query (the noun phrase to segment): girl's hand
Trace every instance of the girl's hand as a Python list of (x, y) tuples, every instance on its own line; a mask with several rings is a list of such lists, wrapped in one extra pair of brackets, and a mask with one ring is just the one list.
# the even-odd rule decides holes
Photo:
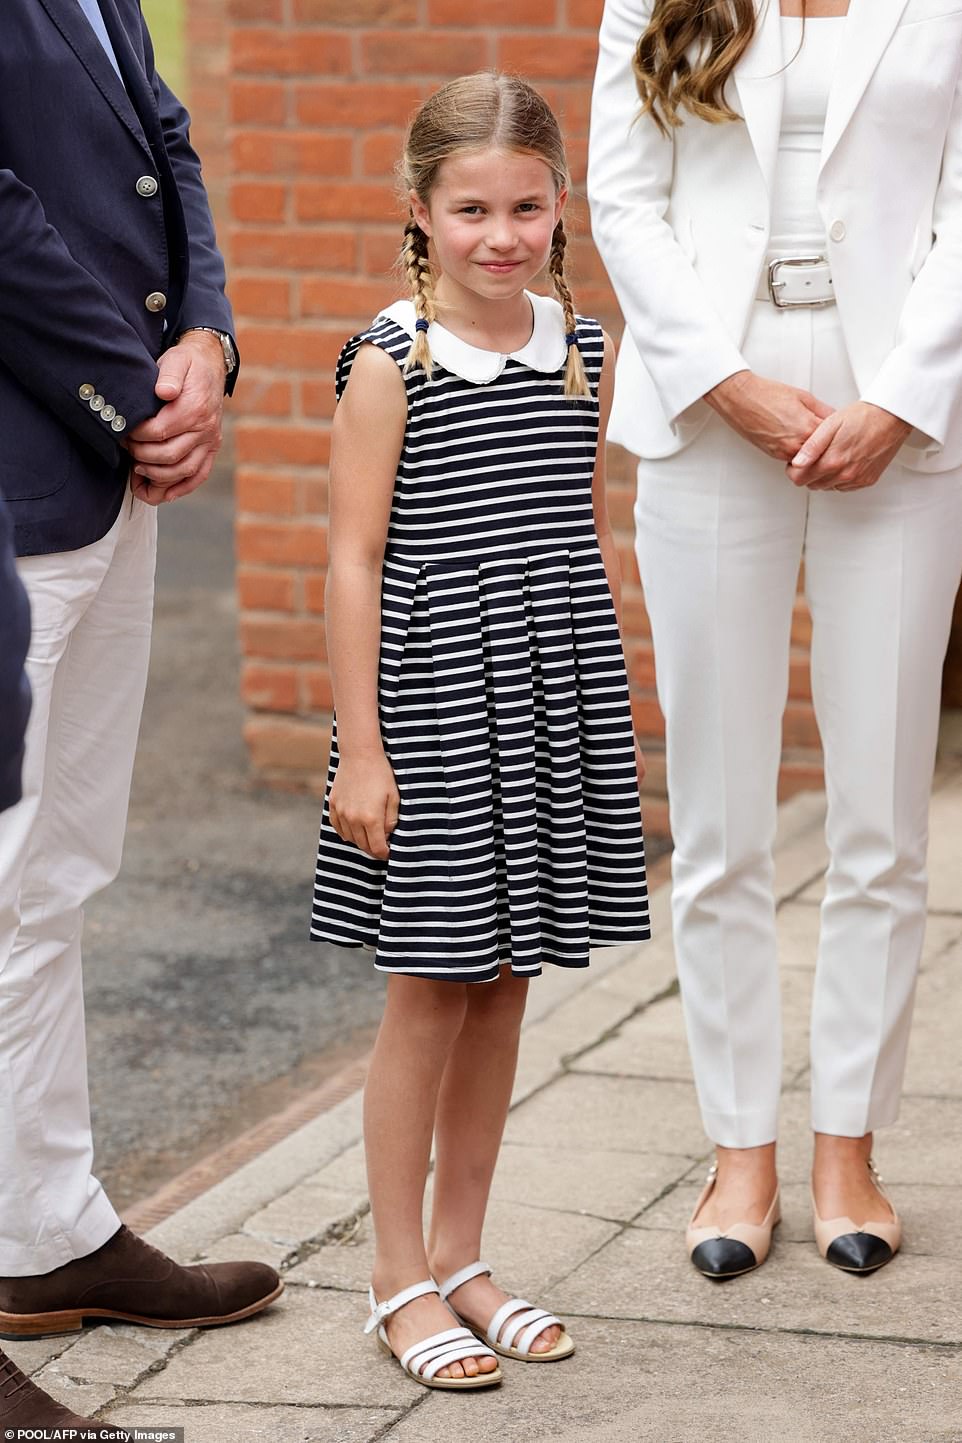
[(850, 491), (873, 485), (892, 461), (912, 428), (909, 424), (884, 409), (867, 402), (859, 401), (842, 408), (823, 421), (802, 446), (786, 468), (786, 474), (796, 486), (827, 490)]
[(353, 844), (375, 859), (386, 860), (389, 855), (388, 838), (398, 824), (399, 794), (393, 771), (385, 755), (381, 752), (340, 758), (329, 800), (329, 812), (331, 824), (342, 839)]
[(833, 414), (832, 408), (804, 390), (744, 370), (734, 374), (706, 393), (704, 399), (737, 433), (775, 460), (790, 462), (821, 422)]

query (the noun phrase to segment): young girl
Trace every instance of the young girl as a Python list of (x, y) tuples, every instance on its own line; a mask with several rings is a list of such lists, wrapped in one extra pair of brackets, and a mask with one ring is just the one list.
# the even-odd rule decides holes
[[(576, 317), (564, 270), (568, 170), (558, 124), (542, 97), (518, 78), (484, 73), (452, 81), (424, 104), (410, 127), (401, 170), (410, 207), (401, 256), (412, 296), (389, 307), (346, 345), (339, 359), (332, 473), (327, 623), (337, 719), (321, 830), (312, 935), (374, 952), (374, 966), (389, 974), (386, 1005), (365, 1093), (365, 1137), (376, 1251), (368, 1326), (411, 1376), (427, 1386), (464, 1390), (501, 1382), (496, 1353), (535, 1362), (567, 1357), (575, 1347), (557, 1318), (500, 1290), (478, 1259), (488, 1195), (511, 1096), (528, 979), (548, 963), (584, 968), (590, 947), (635, 942), (650, 935), (635, 750), (615, 605), (620, 583), (604, 495), (604, 431), (612, 392), (613, 348), (597, 322)], [(436, 1140), (435, 1202), (428, 1239), (423, 1236), (422, 1205), (433, 1134)], [(548, 267), (557, 302), (525, 289)]]

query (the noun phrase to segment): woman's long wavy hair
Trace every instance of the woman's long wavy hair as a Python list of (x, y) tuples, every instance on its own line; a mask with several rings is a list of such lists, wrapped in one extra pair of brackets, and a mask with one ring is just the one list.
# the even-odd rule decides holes
[(650, 115), (664, 135), (682, 122), (681, 110), (711, 123), (741, 119), (725, 99), (725, 88), (733, 70), (755, 35), (756, 15), (754, 0), (655, 0), (651, 19), (636, 48), (633, 64), (643, 113)]

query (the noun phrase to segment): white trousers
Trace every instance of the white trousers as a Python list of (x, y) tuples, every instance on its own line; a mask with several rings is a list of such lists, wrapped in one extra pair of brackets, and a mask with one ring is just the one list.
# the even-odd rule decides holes
[[(811, 1029), (812, 1122), (815, 1130), (854, 1137), (896, 1120), (925, 922), (927, 819), (940, 707), (940, 677), (962, 565), (962, 470), (926, 476), (893, 464), (874, 487), (850, 493), (797, 490), (773, 462), (714, 417), (694, 443), (675, 457), (639, 463), (636, 517), (638, 559), (652, 626), (659, 698), (667, 720), (668, 781), (673, 838), (673, 917), (678, 969), (697, 1088), (706, 1132), (719, 1145), (748, 1148), (775, 1140), (781, 1075), (781, 1035), (773, 889), (773, 854), (782, 715), (787, 696), (790, 629), (800, 559), (813, 620), (812, 689), (825, 758), (830, 864), (822, 912)], [(858, 398), (834, 309), (784, 311), (757, 301), (744, 353), (754, 371), (808, 389), (836, 407)]]
[(103, 540), (75, 552), (23, 558), (17, 565), (32, 602), (32, 639), (27, 665), (35, 699), (27, 738), (23, 801), (0, 817), (0, 1277), (41, 1274), (99, 1248), (121, 1225), (99, 1182), (93, 1177), (81, 969), (81, 938), (84, 902), (116, 876), (120, 863), (134, 755), (147, 675), (156, 545), (156, 511), (128, 495), (115, 525)]

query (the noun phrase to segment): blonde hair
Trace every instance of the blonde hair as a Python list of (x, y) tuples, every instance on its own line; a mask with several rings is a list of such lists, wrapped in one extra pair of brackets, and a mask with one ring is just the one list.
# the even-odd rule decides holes
[[(481, 72), (450, 81), (421, 105), (409, 127), (397, 176), (406, 198), (412, 189), (426, 206), (443, 162), (451, 156), (493, 147), (538, 157), (550, 167), (557, 193), (571, 184), (561, 132), (556, 119), (543, 97), (520, 77), (490, 72)], [(428, 237), (409, 213), (399, 259), (411, 292), (419, 325), (405, 363), (405, 372), (421, 365), (430, 378), (432, 359), (426, 332), (437, 311)], [(576, 337), (577, 325), (573, 299), (565, 271), (566, 231), (560, 219), (553, 231), (548, 269), (556, 295), (563, 309), (568, 344), (563, 394), (570, 397), (593, 397)]]
[(732, 72), (756, 33), (756, 14), (753, 0), (655, 0), (651, 18), (636, 47), (633, 64), (638, 91), (642, 102), (642, 114), (650, 114), (664, 136), (681, 123), (681, 109), (711, 123), (742, 119), (725, 100), (724, 90)]

